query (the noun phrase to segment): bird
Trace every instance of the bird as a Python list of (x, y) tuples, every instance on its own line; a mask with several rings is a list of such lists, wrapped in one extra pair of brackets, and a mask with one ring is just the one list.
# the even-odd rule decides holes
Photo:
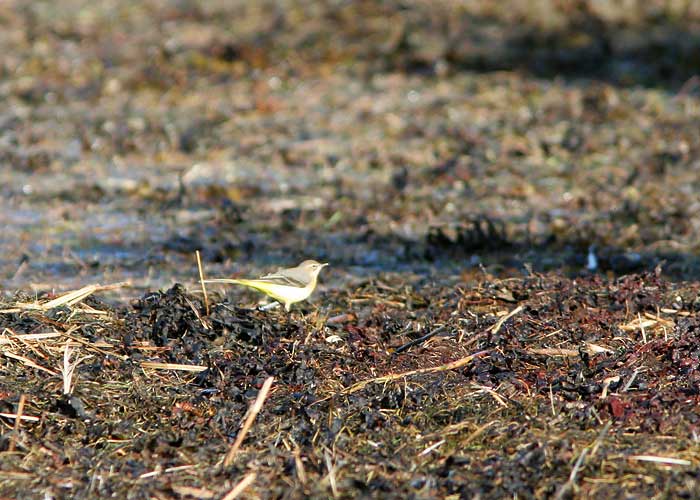
[(315, 289), (319, 273), (329, 263), (320, 263), (314, 260), (305, 260), (296, 267), (281, 269), (275, 272), (256, 279), (245, 279), (221, 278), (204, 280), (205, 283), (219, 283), (243, 285), (259, 291), (269, 296), (284, 306), (286, 311), (289, 312), (292, 304), (307, 299)]

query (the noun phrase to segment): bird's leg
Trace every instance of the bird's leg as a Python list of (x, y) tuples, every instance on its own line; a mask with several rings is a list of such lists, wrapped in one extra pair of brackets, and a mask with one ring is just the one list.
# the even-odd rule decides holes
[(274, 301), (267, 304), (257, 307), (261, 311), (267, 311), (271, 309), (273, 309), (279, 306), (280, 304), (279, 302), (275, 301)]

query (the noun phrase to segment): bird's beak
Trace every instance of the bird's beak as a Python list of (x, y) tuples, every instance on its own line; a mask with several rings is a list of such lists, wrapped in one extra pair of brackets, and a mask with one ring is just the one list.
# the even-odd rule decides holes
[(325, 267), (329, 265), (329, 263), (323, 263), (322, 265), (321, 263), (321, 268)]

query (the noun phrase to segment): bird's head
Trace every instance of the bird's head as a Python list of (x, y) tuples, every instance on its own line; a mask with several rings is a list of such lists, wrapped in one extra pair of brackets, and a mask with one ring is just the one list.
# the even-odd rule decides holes
[(304, 269), (309, 272), (311, 276), (315, 279), (323, 268), (329, 265), (328, 263), (320, 263), (314, 260), (307, 260), (303, 262), (297, 267)]

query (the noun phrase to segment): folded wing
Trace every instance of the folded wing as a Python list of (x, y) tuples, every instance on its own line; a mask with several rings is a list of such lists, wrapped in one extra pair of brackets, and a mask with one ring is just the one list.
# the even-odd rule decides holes
[(288, 286), (299, 287), (303, 288), (308, 284), (301, 279), (297, 277), (286, 274), (274, 273), (263, 276), (256, 281), (261, 281), (273, 284)]

